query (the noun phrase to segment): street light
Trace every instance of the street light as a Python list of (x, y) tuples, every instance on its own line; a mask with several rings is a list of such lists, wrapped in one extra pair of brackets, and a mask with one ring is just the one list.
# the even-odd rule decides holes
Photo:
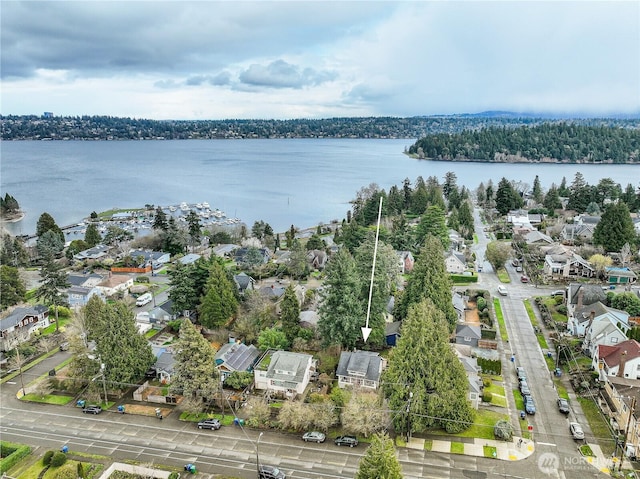
[(256, 459), (257, 475), (258, 479), (260, 479), (260, 472), (259, 453), (259, 444), (260, 440), (264, 433), (262, 432), (261, 432), (258, 437), (257, 441), (256, 442)]
[(411, 418), (410, 413), (411, 401), (413, 396), (413, 392), (409, 392), (409, 397), (406, 408), (407, 418), (407, 442), (410, 442), (411, 438), (411, 421), (410, 423)]

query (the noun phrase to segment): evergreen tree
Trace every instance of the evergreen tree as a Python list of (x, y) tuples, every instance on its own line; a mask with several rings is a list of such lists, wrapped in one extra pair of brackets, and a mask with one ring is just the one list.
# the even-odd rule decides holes
[(191, 274), (191, 266), (186, 266), (179, 262), (175, 262), (174, 267), (169, 270), (169, 274), (171, 287), (169, 290), (168, 296), (172, 303), (172, 311), (177, 314), (182, 314), (183, 311), (195, 311), (198, 305), (200, 297), (193, 277)]
[(36, 228), (36, 236), (40, 237), (46, 232), (51, 230), (59, 236), (64, 244), (64, 235), (63, 233), (51, 215), (45, 212), (46, 213), (42, 213), (38, 220)]
[(326, 277), (324, 288), (321, 294), (322, 299), (320, 304), (318, 326), (319, 332), (325, 346), (334, 344), (339, 345), (344, 349), (353, 349), (358, 339), (362, 338), (361, 329), (365, 324), (365, 306), (362, 302), (360, 295), (362, 288), (354, 259), (349, 251), (343, 248), (338, 251), (329, 261), (325, 270)]
[(11, 265), (15, 267), (25, 266), (29, 265), (29, 257), (26, 248), (21, 240), (8, 234), (0, 235), (0, 264)]
[(389, 241), (395, 250), (402, 251), (407, 251), (412, 249), (414, 242), (412, 232), (409, 226), (405, 214), (401, 214), (392, 220), (392, 229)]
[(101, 236), (96, 225), (90, 222), (86, 229), (85, 236), (84, 240), (89, 248), (93, 247), (99, 244), (102, 240)]
[(17, 268), (2, 264), (0, 267), (0, 310), (6, 309), (11, 306), (21, 303), (25, 300), (26, 292), (26, 288), (23, 280), (21, 279)]
[(524, 203), (522, 198), (507, 179), (503, 177), (499, 183), (496, 193), (496, 208), (500, 214), (504, 216), (511, 210), (517, 209), (522, 207)]
[(592, 198), (591, 189), (580, 172), (577, 172), (569, 191), (569, 198), (567, 208), (574, 210), (579, 213), (584, 213)]
[(445, 270), (444, 251), (439, 240), (433, 236), (429, 235), (417, 258), (411, 275), (400, 300), (397, 304), (394, 315), (397, 320), (402, 320), (407, 316), (410, 306), (421, 302), (428, 297), (444, 315), (451, 331), (457, 322), (457, 315), (452, 304), (451, 281), (449, 275)]
[(193, 248), (199, 244), (200, 244), (202, 233), (201, 229), (202, 227), (199, 216), (195, 212), (194, 210), (190, 210), (186, 217), (188, 228), (188, 232), (190, 243)]
[(269, 349), (284, 350), (288, 348), (290, 344), (284, 331), (274, 327), (262, 330), (259, 335), (257, 343), (260, 350), (265, 351)]
[(542, 203), (543, 199), (543, 194), (540, 182), (539, 177), (537, 174), (534, 179), (532, 192), (534, 200), (539, 204)]
[(594, 230), (593, 237), (593, 243), (604, 247), (605, 251), (612, 252), (616, 252), (621, 250), (625, 243), (636, 244), (637, 237), (628, 207), (625, 203), (621, 202), (615, 204), (609, 204), (606, 208)]
[(171, 390), (188, 398), (211, 399), (218, 388), (218, 374), (215, 361), (215, 351), (208, 342), (189, 320), (184, 320), (181, 326), (178, 340), (174, 348), (175, 354), (174, 374), (172, 376)]
[(167, 252), (172, 256), (184, 253), (186, 246), (186, 238), (184, 232), (180, 230), (173, 216), (171, 216), (168, 221), (167, 230), (162, 234), (163, 242), (163, 251)]
[(212, 329), (222, 327), (236, 316), (238, 303), (234, 292), (235, 286), (229, 280), (223, 267), (218, 263), (213, 263), (210, 272), (210, 276), (205, 289), (205, 293), (199, 309), (199, 321), (205, 328)]
[(397, 457), (393, 441), (386, 433), (377, 433), (372, 436), (370, 445), (361, 459), (354, 479), (403, 479), (401, 467)]
[(283, 330), (289, 343), (292, 343), (297, 335), (300, 328), (299, 322), (300, 320), (300, 305), (293, 286), (290, 284), (286, 289), (281, 302), (280, 315)]
[(553, 185), (552, 185), (545, 196), (543, 204), (544, 206), (549, 212), (553, 212), (558, 209), (562, 209), (562, 203), (560, 199), (559, 190)]
[(159, 230), (165, 232), (168, 230), (168, 225), (167, 216), (160, 206), (158, 206), (155, 212), (154, 221), (152, 227), (155, 230)]
[(566, 177), (562, 177), (561, 183), (558, 189), (558, 193), (560, 197), (564, 198), (568, 198), (569, 197), (571, 192), (567, 186), (567, 184)]
[(36, 249), (41, 258), (56, 257), (60, 255), (64, 248), (64, 242), (54, 230), (47, 231), (37, 238), (36, 243)]
[(388, 400), (389, 408), (393, 411), (407, 411), (407, 414), (396, 414), (393, 419), (394, 428), (398, 431), (421, 432), (428, 428), (441, 428), (450, 433), (457, 433), (467, 428), (473, 423), (474, 413), (473, 408), (466, 399), (468, 387), (467, 377), (463, 367), (449, 344), (449, 332), (444, 314), (430, 299), (412, 305), (402, 325), (402, 333), (395, 348), (391, 352), (382, 380), (383, 390)]
[(472, 207), (470, 201), (467, 200), (462, 202), (458, 211), (458, 218), (460, 226), (460, 232), (464, 238), (469, 240), (473, 239), (473, 234), (475, 230), (474, 219), (472, 211)]
[(481, 182), (476, 190), (476, 198), (477, 202), (479, 205), (483, 205), (486, 200), (486, 190), (483, 182)]
[(418, 244), (422, 245), (429, 234), (439, 239), (444, 249), (448, 249), (450, 243), (448, 229), (446, 225), (446, 220), (444, 210), (437, 206), (432, 205), (428, 207), (416, 229), (416, 237)]
[(150, 344), (143, 335), (138, 332), (134, 314), (126, 303), (119, 300), (112, 304), (105, 304), (101, 310), (99, 334), (95, 336), (96, 344), (96, 354), (104, 365), (104, 372), (106, 380), (120, 389), (125, 389), (138, 381), (155, 361), (155, 357)]
[(56, 331), (59, 331), (58, 307), (63, 306), (67, 304), (66, 299), (61, 292), (72, 286), (68, 281), (67, 275), (62, 268), (54, 259), (52, 256), (46, 256), (40, 271), (41, 281), (40, 286), (36, 289), (35, 298), (49, 307), (54, 307), (56, 323)]

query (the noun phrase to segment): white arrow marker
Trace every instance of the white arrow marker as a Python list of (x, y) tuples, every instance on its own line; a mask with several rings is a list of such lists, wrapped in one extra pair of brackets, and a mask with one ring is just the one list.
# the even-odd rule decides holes
[(379, 209), (378, 216), (377, 225), (374, 248), (373, 261), (369, 292), (367, 312), (366, 319), (366, 326), (361, 328), (364, 340), (366, 342), (373, 328), (369, 328), (369, 322), (371, 305), (372, 299), (372, 292), (374, 280), (375, 269), (377, 252), (379, 232), (381, 218), (381, 214), (383, 199), (384, 198), (380, 197)]

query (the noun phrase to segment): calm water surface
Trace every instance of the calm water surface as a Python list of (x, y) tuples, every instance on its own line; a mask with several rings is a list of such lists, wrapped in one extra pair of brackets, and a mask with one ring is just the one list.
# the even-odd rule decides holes
[(624, 187), (631, 182), (636, 188), (640, 180), (640, 167), (629, 165), (552, 165), (460, 163), (424, 161), (410, 159), (402, 153), (414, 140), (291, 139), (286, 140), (98, 141), (30, 141), (1, 143), (0, 193), (14, 196), (26, 212), (25, 219), (8, 227), (15, 234), (34, 233), (38, 217), (44, 212), (51, 214), (60, 226), (77, 223), (94, 211), (98, 212), (114, 208), (135, 208), (150, 204), (165, 206), (207, 201), (214, 208), (222, 209), (230, 217), (238, 217), (250, 227), (254, 221), (264, 220), (277, 231), (286, 231), (292, 224), (302, 228), (344, 217), (359, 188), (375, 183), (386, 190), (408, 178), (413, 182), (418, 177), (436, 176), (442, 181), (447, 171), (455, 172), (459, 184), (474, 190), (482, 180), (497, 183), (502, 177), (531, 183), (538, 174), (544, 188), (559, 183), (564, 175), (570, 185), (577, 171), (581, 171), (589, 184), (596, 184), (600, 178), (609, 177)]

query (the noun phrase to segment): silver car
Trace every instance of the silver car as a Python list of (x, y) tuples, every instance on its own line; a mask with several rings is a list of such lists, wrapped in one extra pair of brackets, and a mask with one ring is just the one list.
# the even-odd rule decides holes
[(569, 425), (569, 429), (571, 433), (573, 438), (577, 440), (581, 440), (584, 439), (584, 432), (580, 424), (576, 422), (571, 422)]
[(311, 431), (313, 432), (308, 432), (303, 435), (302, 438), (305, 442), (313, 442), (320, 443), (325, 442), (326, 438), (326, 436), (324, 433), (316, 431)]

